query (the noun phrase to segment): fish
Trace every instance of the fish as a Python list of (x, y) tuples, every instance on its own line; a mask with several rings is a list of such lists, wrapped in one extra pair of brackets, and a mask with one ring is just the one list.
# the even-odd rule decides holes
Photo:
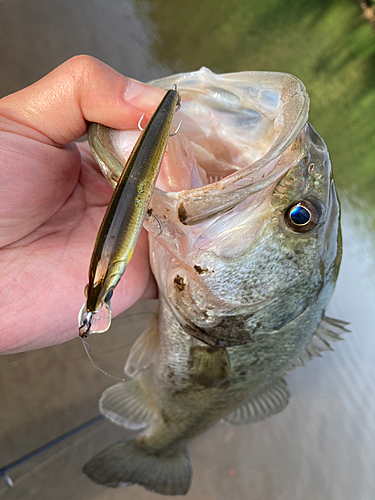
[(88, 131), (88, 141), (97, 162), (106, 169), (109, 164), (112, 170), (120, 173), (114, 192), (103, 219), (96, 239), (89, 270), (89, 281), (85, 290), (86, 300), (80, 311), (78, 319), (80, 337), (86, 337), (91, 333), (102, 333), (109, 329), (111, 322), (111, 300), (114, 290), (122, 276), (131, 258), (145, 219), (153, 189), (157, 178), (170, 134), (174, 112), (180, 108), (180, 96), (175, 85), (166, 94), (145, 128), (140, 135), (124, 167), (123, 163), (111, 146), (110, 129), (100, 124), (92, 123)]
[[(327, 350), (347, 331), (346, 322), (327, 317), (325, 311), (334, 289), (340, 266), (342, 250), (339, 204), (326, 145), (308, 121), (309, 97), (301, 81), (289, 74), (268, 72), (241, 72), (217, 75), (205, 67), (198, 71), (169, 76), (149, 83), (164, 89), (176, 82), (180, 91), (182, 125), (179, 133), (170, 140), (151, 201), (152, 209), (162, 224), (162, 233), (152, 218), (143, 223), (149, 234), (151, 266), (159, 289), (158, 311), (131, 350), (124, 369), (129, 380), (115, 384), (104, 391), (99, 402), (99, 411), (112, 422), (137, 433), (105, 448), (84, 465), (83, 472), (96, 483), (112, 488), (138, 484), (151, 491), (165, 495), (185, 495), (189, 489), (192, 473), (187, 443), (220, 421), (233, 425), (251, 424), (281, 412), (287, 405), (290, 395), (285, 378), (290, 370)], [(112, 143), (120, 155), (130, 149), (131, 133), (117, 130)], [(114, 183), (113, 173), (104, 173)]]

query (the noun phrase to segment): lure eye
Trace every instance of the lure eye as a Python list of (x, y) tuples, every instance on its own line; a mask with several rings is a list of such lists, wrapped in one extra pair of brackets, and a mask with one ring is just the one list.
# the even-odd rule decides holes
[(307, 232), (311, 230), (317, 225), (319, 218), (319, 212), (316, 206), (312, 203), (306, 200), (302, 200), (288, 208), (286, 212), (284, 217), (286, 225), (291, 229), (296, 232), (302, 233)]
[(110, 290), (107, 294), (104, 300), (105, 303), (109, 302), (111, 299), (113, 294), (113, 290)]

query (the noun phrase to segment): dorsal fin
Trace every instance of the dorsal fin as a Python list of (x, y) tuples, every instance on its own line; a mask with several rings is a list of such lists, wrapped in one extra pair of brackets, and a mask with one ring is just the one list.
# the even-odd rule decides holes
[(321, 353), (329, 350), (333, 350), (330, 344), (337, 341), (342, 340), (341, 335), (350, 331), (345, 327), (349, 324), (343, 321), (324, 316), (323, 317), (305, 350), (298, 357), (292, 364), (291, 369), (295, 368), (297, 366), (304, 366), (305, 362), (309, 361), (315, 356), (321, 357)]
[(288, 403), (290, 394), (288, 390), (287, 385), (283, 377), (281, 377), (274, 382), (266, 387), (256, 395), (253, 395), (244, 401), (240, 407), (226, 417), (224, 421), (233, 425), (245, 425), (260, 421), (281, 411), (285, 408)]

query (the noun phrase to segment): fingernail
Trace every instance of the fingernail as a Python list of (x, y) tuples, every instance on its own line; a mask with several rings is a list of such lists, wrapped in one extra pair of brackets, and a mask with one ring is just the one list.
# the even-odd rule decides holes
[(124, 95), (125, 100), (135, 108), (143, 112), (147, 112), (149, 111), (153, 112), (165, 94), (164, 90), (154, 87), (129, 79), (129, 83)]

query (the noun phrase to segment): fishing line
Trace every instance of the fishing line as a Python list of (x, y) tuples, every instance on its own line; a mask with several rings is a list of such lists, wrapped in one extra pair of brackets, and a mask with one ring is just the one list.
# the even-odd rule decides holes
[[(92, 424), (95, 423), (103, 418), (101, 415), (89, 421), (66, 433), (52, 441), (12, 463), (7, 466), (0, 469), (0, 479), (2, 479), (7, 486), (6, 488), (0, 490), (0, 495), (10, 487), (18, 484), (25, 479), (48, 464), (52, 462), (61, 455), (77, 445), (82, 441), (92, 434), (97, 432), (104, 424), (104, 422), (81, 438), (78, 439), (73, 443), (29, 471), (13, 482), (9, 476), (8, 471), (25, 462), (33, 458), (40, 453), (68, 438)], [(91, 349), (87, 341), (80, 337), (86, 353), (92, 365), (103, 374), (113, 379), (126, 382), (126, 380), (112, 375), (103, 370), (94, 363), (90, 354)], [(144, 311), (125, 315), (126, 318), (133, 316), (148, 314), (155, 314), (151, 311)], [(125, 347), (131, 343), (129, 343), (119, 347)], [(112, 350), (104, 351), (105, 353)]]
[(82, 342), (83, 345), (87, 355), (90, 361), (94, 368), (95, 368), (102, 373), (107, 376), (113, 379), (120, 381), (126, 382), (128, 380), (126, 379), (120, 378), (112, 375), (108, 373), (96, 365), (93, 360), (90, 354), (91, 349), (87, 341), (86, 342), (83, 338), (79, 337)]
[[(83, 337), (78, 336), (82, 342), (83, 345), (86, 353), (93, 367), (105, 375), (113, 379), (120, 381), (126, 382), (128, 380), (126, 379), (117, 377), (108, 373), (96, 365), (92, 358), (90, 354), (91, 350), (91, 348), (87, 341), (82, 338)], [(143, 312), (133, 313), (125, 316), (125, 318), (128, 318), (132, 316), (148, 314), (154, 314), (154, 312), (150, 311), (141, 311)], [(125, 347), (131, 344), (129, 343), (119, 347)], [(106, 351), (105, 350), (102, 354), (112, 351), (110, 350)]]

